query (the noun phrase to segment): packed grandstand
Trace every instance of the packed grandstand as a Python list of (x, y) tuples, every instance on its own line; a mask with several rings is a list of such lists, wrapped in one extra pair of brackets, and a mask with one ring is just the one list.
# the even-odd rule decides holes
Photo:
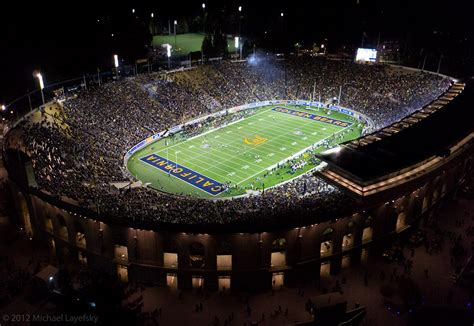
[[(286, 60), (264, 59), (257, 63), (221, 61), (171, 73), (139, 75), (115, 81), (81, 92), (62, 103), (60, 110), (48, 112), (43, 107), (40, 121), (23, 120), (6, 142), (14, 142), (21, 138), (26, 153), (31, 159), (37, 187), (42, 191), (75, 201), (82, 206), (119, 221), (135, 221), (144, 225), (151, 223), (180, 224), (229, 224), (253, 221), (260, 223), (310, 219), (314, 221), (339, 215), (357, 204), (350, 197), (311, 173), (261, 193), (225, 200), (208, 200), (170, 194), (143, 187), (128, 187), (118, 188), (112, 184), (132, 182), (123, 164), (124, 155), (135, 144), (155, 133), (207, 114), (248, 103), (269, 100), (312, 99), (315, 95), (327, 104), (341, 92), (340, 105), (364, 114), (372, 120), (378, 130), (418, 110), (447, 90), (451, 83), (449, 79), (434, 74), (397, 69), (389, 66), (360, 64), (338, 60), (293, 58)], [(188, 136), (199, 133), (202, 126), (194, 126), (185, 130)]]

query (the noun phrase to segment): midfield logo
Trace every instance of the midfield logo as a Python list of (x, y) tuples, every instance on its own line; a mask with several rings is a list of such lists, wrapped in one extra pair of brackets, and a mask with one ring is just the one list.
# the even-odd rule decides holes
[(255, 135), (254, 139), (244, 138), (244, 142), (245, 144), (250, 145), (256, 146), (261, 144), (267, 141), (269, 139), (259, 136), (260, 135)]

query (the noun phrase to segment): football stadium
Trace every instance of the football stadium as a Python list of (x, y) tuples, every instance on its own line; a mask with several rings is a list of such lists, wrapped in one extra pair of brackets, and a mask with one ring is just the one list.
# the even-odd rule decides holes
[(146, 282), (182, 289), (267, 289), (302, 279), (340, 273), (344, 267), (366, 262), (376, 244), (389, 242), (430, 216), (443, 199), (455, 195), (456, 190), (473, 168), (472, 132), (466, 132), (469, 121), (463, 118), (473, 96), (470, 84), (441, 74), (402, 66), (318, 57), (256, 55), (244, 60), (215, 60), (194, 66), (123, 77), (97, 83), (85, 78), (81, 87), (59, 86), (47, 93), (45, 102), (20, 113), (5, 127), (3, 157), (9, 176), (8, 186), (19, 218), (29, 233), (44, 240), (59, 259), (77, 261), (117, 275), (124, 281)]

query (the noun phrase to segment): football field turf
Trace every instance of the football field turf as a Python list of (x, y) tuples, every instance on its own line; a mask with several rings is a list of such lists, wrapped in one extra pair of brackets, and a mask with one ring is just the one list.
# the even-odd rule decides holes
[[(154, 188), (165, 191), (193, 195), (206, 198), (225, 197), (241, 194), (247, 190), (264, 186), (269, 187), (294, 177), (296, 172), (286, 175), (287, 169), (277, 173), (288, 159), (318, 147), (313, 145), (340, 133), (347, 128), (352, 128), (354, 137), (360, 132), (354, 119), (344, 114), (333, 112), (329, 116), (325, 110), (307, 110), (302, 106), (269, 106), (258, 108), (254, 114), (217, 129), (213, 129), (185, 140), (163, 139), (148, 146), (134, 154), (128, 164), (129, 171), (144, 183), (148, 183)], [(312, 164), (307, 164), (306, 170), (310, 168)], [(306, 169), (302, 168), (299, 175)]]

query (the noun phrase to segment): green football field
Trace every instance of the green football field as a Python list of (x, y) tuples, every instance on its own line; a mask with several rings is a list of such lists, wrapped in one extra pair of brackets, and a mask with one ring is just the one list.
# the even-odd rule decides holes
[[(201, 51), (202, 42), (204, 37), (204, 34), (194, 33), (187, 33), (185, 34), (177, 34), (175, 39), (174, 35), (157, 35), (153, 37), (152, 44), (154, 47), (158, 47), (164, 44), (171, 44), (173, 48), (173, 55), (187, 55), (191, 52)], [(228, 42), (228, 50), (230, 54), (235, 52), (234, 40), (229, 38), (227, 44)], [(176, 46), (174, 45), (176, 40)]]
[[(332, 145), (360, 136), (362, 126), (353, 117), (333, 111), (329, 116), (326, 110), (316, 108), (308, 110), (304, 106), (278, 105), (256, 108), (253, 114), (220, 128), (211, 128), (201, 134), (187, 139), (177, 136), (165, 138), (149, 145), (133, 154), (128, 161), (128, 169), (136, 178), (158, 190), (207, 198), (220, 198), (241, 195), (249, 191), (271, 187), (296, 177), (316, 167), (319, 163), (312, 154), (327, 149), (317, 144), (323, 140), (329, 140)], [(345, 127), (276, 111), (275, 110), (290, 109), (296, 114), (312, 114), (324, 118), (346, 122), (351, 125)], [(211, 190), (219, 183), (227, 190), (214, 194)], [(301, 165), (296, 170), (290, 166), (296, 163)], [(288, 161), (295, 155), (299, 156)]]

